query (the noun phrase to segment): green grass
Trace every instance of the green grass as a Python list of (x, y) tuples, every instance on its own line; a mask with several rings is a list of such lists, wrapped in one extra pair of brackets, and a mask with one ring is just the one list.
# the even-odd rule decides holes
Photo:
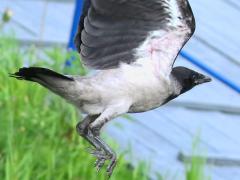
[(206, 168), (207, 162), (206, 164), (207, 159), (202, 155), (204, 151), (205, 150), (201, 150), (200, 145), (200, 133), (198, 133), (199, 135), (194, 138), (192, 149), (192, 156), (189, 162), (185, 162), (185, 171), (186, 179), (189, 180), (211, 180), (211, 176), (206, 173)]
[[(73, 106), (36, 84), (17, 80), (9, 77), (8, 73), (13, 73), (19, 68), (23, 66), (23, 62), (28, 63), (33, 66), (39, 66), (48, 67), (60, 72), (72, 74), (85, 74), (86, 70), (81, 66), (78, 58), (74, 63), (74, 68), (64, 68), (64, 61), (71, 56), (77, 56), (73, 54), (66, 52), (59, 48), (52, 49), (40, 54), (35, 47), (24, 50), (19, 48), (18, 44), (14, 39), (6, 37), (0, 37), (0, 111), (0, 180), (28, 180), (32, 179), (41, 180), (83, 180), (106, 179), (105, 168), (98, 174), (93, 166), (95, 159), (85, 150), (89, 145), (76, 133), (75, 126), (82, 116)], [(142, 163), (134, 169), (130, 167), (123, 154), (121, 154), (117, 165), (111, 179), (130, 179), (146, 179), (146, 166)]]

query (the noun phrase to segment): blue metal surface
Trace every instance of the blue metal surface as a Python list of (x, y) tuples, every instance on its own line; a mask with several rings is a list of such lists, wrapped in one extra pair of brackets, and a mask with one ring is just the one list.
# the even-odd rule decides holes
[[(68, 44), (68, 49), (71, 50), (76, 50), (76, 48), (74, 42), (74, 38), (76, 34), (78, 27), (79, 20), (82, 12), (83, 2), (83, 0), (76, 0), (75, 5), (76, 3), (74, 13), (72, 26), (71, 29), (70, 36)], [(76, 58), (72, 57), (71, 58), (66, 60), (65, 65), (65, 66), (70, 67), (72, 65), (72, 61), (76, 60), (74, 59)]]
[(83, 1), (81, 0), (76, 0), (76, 2), (74, 14), (72, 26), (71, 30), (70, 37), (68, 44), (68, 48), (74, 50), (76, 49), (74, 43), (74, 39), (76, 32), (78, 28), (79, 19), (81, 15), (82, 11)]
[(215, 71), (206, 65), (201, 62), (202, 61), (192, 56), (186, 52), (185, 51), (181, 51), (180, 55), (184, 58), (192, 63), (203, 70), (204, 71), (206, 72), (220, 81), (226, 85), (231, 88), (238, 93), (240, 93), (240, 87), (233, 82), (232, 81), (221, 74)]

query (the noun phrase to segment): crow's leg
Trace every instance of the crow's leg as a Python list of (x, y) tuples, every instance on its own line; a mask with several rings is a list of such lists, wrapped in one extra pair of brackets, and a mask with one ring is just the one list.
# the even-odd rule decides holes
[[(121, 114), (125, 113), (128, 111), (129, 105), (128, 107), (126, 103), (122, 103), (115, 106), (110, 107), (112, 108), (107, 108), (97, 119), (90, 124), (90, 128), (93, 133), (93, 134), (95, 137), (95, 139), (104, 151), (105, 151), (107, 159), (111, 160), (110, 161), (110, 163), (108, 167), (107, 168), (107, 172), (109, 176), (110, 177), (115, 167), (117, 162), (117, 158), (115, 153), (100, 137), (100, 131), (101, 129), (107, 122)], [(106, 159), (99, 159), (96, 163), (97, 167), (102, 167)]]
[[(115, 152), (98, 136), (94, 138), (99, 141), (97, 142), (101, 143), (103, 148), (106, 153), (106, 155), (110, 161), (110, 163), (107, 168), (107, 172), (110, 178), (110, 176), (111, 176), (114, 169), (116, 165), (117, 161), (117, 157)], [(101, 166), (100, 162), (101, 163), (103, 163), (103, 164), (105, 163), (100, 161), (99, 164)]]
[(96, 141), (92, 132), (90, 130), (89, 132), (89, 127), (90, 123), (91, 123), (99, 116), (87, 116), (82, 120), (84, 121), (79, 122), (76, 127), (77, 131), (81, 137), (82, 136), (85, 139), (97, 149), (95, 150), (101, 150), (101, 148), (98, 141)]
[[(110, 177), (112, 173), (114, 168), (116, 165), (117, 160), (115, 152), (111, 149), (111, 147), (104, 142), (100, 137), (100, 130), (104, 124), (105, 123), (101, 124), (99, 123), (94, 126), (90, 126), (90, 130), (93, 132), (94, 138), (98, 143), (99, 145), (105, 153), (106, 154), (103, 154), (97, 150), (92, 152), (92, 154), (98, 158), (95, 164), (98, 170), (103, 166), (106, 160), (110, 160), (110, 164), (108, 165), (107, 172), (109, 176)], [(107, 119), (102, 122), (108, 122), (110, 119), (107, 120)], [(100, 119), (96, 119), (96, 121), (98, 120)]]
[(103, 148), (103, 144), (95, 137), (98, 136), (99, 136), (100, 128), (97, 130), (96, 128), (93, 134), (93, 132), (89, 127), (90, 123), (94, 121), (99, 116), (86, 116), (85, 119), (77, 124), (76, 128), (79, 134), (85, 139), (92, 145), (95, 147), (95, 150), (92, 150), (91, 153), (92, 154), (97, 157), (97, 160), (95, 164), (98, 172), (101, 169), (107, 159), (111, 159), (108, 157), (110, 156), (106, 154), (106, 150)]

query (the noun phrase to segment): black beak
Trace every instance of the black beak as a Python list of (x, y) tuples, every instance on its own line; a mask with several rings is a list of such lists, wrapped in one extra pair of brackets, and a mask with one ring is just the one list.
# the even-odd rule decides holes
[(210, 82), (213, 80), (209, 77), (201, 74), (198, 78), (198, 79), (195, 80), (196, 85), (197, 84), (201, 84), (209, 82)]

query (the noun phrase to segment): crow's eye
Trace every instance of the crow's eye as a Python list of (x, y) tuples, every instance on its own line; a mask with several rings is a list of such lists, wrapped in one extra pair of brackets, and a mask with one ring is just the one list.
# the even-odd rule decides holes
[(196, 74), (192, 75), (192, 78), (193, 80), (197, 78)]

